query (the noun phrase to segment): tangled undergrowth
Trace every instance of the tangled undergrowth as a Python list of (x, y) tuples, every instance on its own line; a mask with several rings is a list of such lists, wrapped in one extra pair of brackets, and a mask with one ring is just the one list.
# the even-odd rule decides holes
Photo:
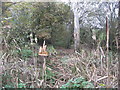
[[(38, 47), (36, 46), (31, 46), (33, 47), (20, 48), (19, 50), (17, 49), (11, 49), (7, 48), (3, 50), (3, 55), (1, 59), (3, 60), (3, 64), (2, 69), (3, 70), (2, 75), (2, 88), (94, 88), (106, 88), (107, 86), (106, 87), (107, 78), (109, 78), (110, 82), (109, 81), (110, 88), (117, 88), (117, 84), (118, 84), (117, 80), (118, 70), (118, 61), (117, 54), (112, 52), (109, 52), (109, 76), (107, 76), (106, 71), (107, 66), (106, 65), (106, 58), (105, 51), (102, 50), (102, 47), (98, 47), (95, 51), (95, 49), (89, 50), (83, 48), (80, 53), (74, 53), (74, 49), (66, 49), (60, 48), (62, 49), (55, 49), (52, 45), (52, 50), (49, 46), (50, 54), (48, 57), (44, 57), (38, 56)], [(43, 60), (46, 59), (46, 67), (43, 67)], [(43, 70), (45, 70), (45, 73), (43, 77), (43, 74)], [(53, 55), (51, 51), (55, 52), (53, 53)]]

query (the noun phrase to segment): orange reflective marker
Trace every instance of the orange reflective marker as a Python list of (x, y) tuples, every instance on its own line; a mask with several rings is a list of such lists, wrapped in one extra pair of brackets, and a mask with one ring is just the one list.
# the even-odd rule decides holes
[(43, 46), (44, 47), (40, 46), (38, 55), (43, 56), (48, 56), (48, 52), (46, 51), (47, 45), (45, 45), (45, 41), (44, 40)]

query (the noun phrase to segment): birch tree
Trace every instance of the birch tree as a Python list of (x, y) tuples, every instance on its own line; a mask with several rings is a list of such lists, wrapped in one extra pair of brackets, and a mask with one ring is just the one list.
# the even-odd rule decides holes
[(74, 16), (74, 47), (75, 51), (79, 51), (80, 47), (80, 27), (82, 27), (82, 21), (83, 23), (86, 17), (87, 17), (90, 12), (91, 14), (91, 12), (94, 8), (92, 4), (93, 3), (83, 2), (72, 2), (71, 5), (71, 9), (73, 10)]
[(79, 50), (80, 42), (80, 32), (79, 21), (78, 8), (76, 7), (77, 3), (78, 2), (74, 2), (72, 6), (74, 15), (74, 47), (75, 51), (78, 51)]

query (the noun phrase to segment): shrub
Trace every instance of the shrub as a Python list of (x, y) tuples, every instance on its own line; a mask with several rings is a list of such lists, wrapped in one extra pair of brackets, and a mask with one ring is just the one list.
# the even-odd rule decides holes
[(85, 78), (81, 77), (80, 77), (73, 79), (69, 80), (66, 84), (63, 85), (59, 88), (94, 88), (94, 85), (90, 82), (86, 81)]

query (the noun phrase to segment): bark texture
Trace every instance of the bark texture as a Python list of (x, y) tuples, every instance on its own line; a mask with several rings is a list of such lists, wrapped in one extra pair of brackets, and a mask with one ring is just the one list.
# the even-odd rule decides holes
[(79, 17), (78, 12), (76, 7), (75, 9), (75, 3), (74, 5), (74, 47), (75, 51), (78, 51), (80, 47), (80, 32), (79, 21)]

